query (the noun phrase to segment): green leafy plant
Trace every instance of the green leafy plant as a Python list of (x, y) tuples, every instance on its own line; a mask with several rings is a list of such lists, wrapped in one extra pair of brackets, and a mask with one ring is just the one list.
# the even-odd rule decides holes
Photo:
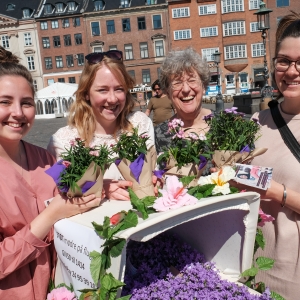
[(194, 163), (199, 165), (200, 161), (200, 155), (209, 157), (209, 154), (204, 153), (206, 148), (207, 142), (206, 137), (204, 133), (199, 134), (199, 135), (194, 132), (190, 132), (190, 128), (183, 130), (184, 123), (179, 119), (174, 119), (168, 123), (168, 133), (173, 135), (170, 147), (166, 148), (163, 153), (159, 156), (157, 160), (158, 164), (164, 166), (167, 162), (171, 156), (175, 159), (177, 168), (180, 168), (189, 163)]
[(112, 145), (112, 150), (116, 153), (117, 153), (119, 159), (123, 159), (123, 158), (127, 159), (132, 162), (142, 153), (146, 155), (147, 153), (147, 146), (146, 142), (148, 141), (149, 137), (148, 135), (144, 133), (140, 135), (138, 134), (138, 130), (137, 128), (133, 128), (133, 132), (126, 132), (121, 134), (117, 143), (113, 146)]
[(257, 119), (253, 119), (249, 120), (244, 119), (245, 114), (236, 111), (237, 109), (235, 106), (230, 109), (226, 109), (218, 114), (209, 114), (203, 118), (210, 127), (210, 129), (207, 134), (207, 138), (209, 142), (209, 147), (211, 151), (220, 150), (224, 150), (239, 151), (243, 150), (247, 146), (251, 149), (253, 149), (255, 140), (259, 137), (258, 133), (260, 129), (260, 125)]

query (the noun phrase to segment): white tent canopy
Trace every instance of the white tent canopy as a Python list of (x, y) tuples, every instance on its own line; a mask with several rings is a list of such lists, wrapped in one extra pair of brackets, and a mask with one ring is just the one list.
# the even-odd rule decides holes
[(57, 82), (36, 92), (35, 98), (36, 108), (36, 118), (49, 118), (60, 117), (65, 116), (68, 112), (70, 106), (74, 100), (74, 94), (78, 88), (78, 84), (63, 83)]

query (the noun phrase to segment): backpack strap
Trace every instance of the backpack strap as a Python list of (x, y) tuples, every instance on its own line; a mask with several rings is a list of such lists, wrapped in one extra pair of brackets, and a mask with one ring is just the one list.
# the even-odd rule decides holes
[(276, 125), (280, 133), (282, 138), (286, 145), (290, 150), (296, 159), (300, 162), (300, 146), (298, 142), (290, 130), (282, 116), (279, 110), (278, 105), (278, 101), (274, 100), (273, 100), (268, 103), (270, 108), (271, 114)]

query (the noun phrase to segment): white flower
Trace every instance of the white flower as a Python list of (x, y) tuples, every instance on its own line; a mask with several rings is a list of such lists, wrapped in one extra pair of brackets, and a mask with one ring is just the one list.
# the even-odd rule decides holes
[(212, 173), (211, 175), (207, 176), (201, 176), (198, 181), (199, 186), (200, 185), (211, 184), (216, 184), (215, 188), (213, 189), (212, 194), (213, 195), (221, 193), (221, 194), (225, 195), (230, 193), (230, 186), (228, 182), (230, 180), (234, 178), (235, 174), (235, 172), (232, 167), (228, 166), (224, 166), (220, 171)]

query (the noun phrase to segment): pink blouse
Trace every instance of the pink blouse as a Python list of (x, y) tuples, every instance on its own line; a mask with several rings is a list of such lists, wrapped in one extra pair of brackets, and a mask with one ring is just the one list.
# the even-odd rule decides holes
[(40, 240), (31, 233), (29, 225), (34, 218), (45, 209), (44, 200), (51, 198), (56, 194), (56, 188), (53, 179), (44, 172), (50, 166), (55, 162), (54, 158), (45, 150), (39, 147), (24, 142), (28, 162), (31, 184), (29, 185), (15, 169), (5, 160), (0, 157), (0, 299), (12, 299), (41, 300), (46, 299), (47, 288), (54, 265), (53, 235), (52, 231), (44, 240)]

